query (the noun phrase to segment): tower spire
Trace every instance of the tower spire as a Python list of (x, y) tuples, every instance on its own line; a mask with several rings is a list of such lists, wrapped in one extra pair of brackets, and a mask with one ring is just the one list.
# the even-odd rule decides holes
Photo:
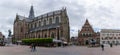
[(35, 17), (34, 14), (33, 4), (30, 9), (29, 15), (29, 19), (33, 19)]

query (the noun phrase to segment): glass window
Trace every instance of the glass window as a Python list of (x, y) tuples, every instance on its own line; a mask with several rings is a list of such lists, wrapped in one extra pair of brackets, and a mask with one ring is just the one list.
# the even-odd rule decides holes
[(34, 22), (32, 25), (32, 28), (34, 28)]
[(116, 37), (113, 38), (116, 39)]
[(30, 23), (31, 27), (32, 29), (33, 27), (32, 23), (31, 25)]
[(59, 17), (56, 17), (56, 23), (59, 23)]
[(110, 41), (106, 41), (108, 42), (109, 45), (110, 43)]
[(120, 37), (117, 38), (120, 39)]
[(35, 23), (35, 27), (37, 27), (36, 21)]
[(44, 25), (46, 25), (46, 20), (44, 20)]
[(52, 24), (52, 18), (49, 19), (49, 24)]
[(39, 26), (41, 26), (41, 22), (39, 20)]
[(23, 32), (23, 28), (21, 26), (21, 32)]

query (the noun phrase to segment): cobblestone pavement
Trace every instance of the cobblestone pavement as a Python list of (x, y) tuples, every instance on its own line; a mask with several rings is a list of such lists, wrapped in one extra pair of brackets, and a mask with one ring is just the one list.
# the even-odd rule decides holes
[(21, 46), (13, 45), (15, 46), (10, 46), (0, 47), (0, 55), (120, 55), (120, 46), (113, 46), (113, 48), (107, 47), (106, 46), (104, 51), (100, 50), (102, 49), (98, 47), (94, 48), (83, 47), (77, 46), (62, 47), (52, 48), (38, 47), (37, 46), (37, 51), (35, 52), (30, 52), (30, 50), (29, 46)]

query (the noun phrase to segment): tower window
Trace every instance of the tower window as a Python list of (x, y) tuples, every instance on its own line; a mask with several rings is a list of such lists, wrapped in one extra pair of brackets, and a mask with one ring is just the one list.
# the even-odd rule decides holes
[(23, 28), (21, 26), (21, 32), (23, 32)]
[(56, 17), (56, 23), (59, 23), (59, 17)]

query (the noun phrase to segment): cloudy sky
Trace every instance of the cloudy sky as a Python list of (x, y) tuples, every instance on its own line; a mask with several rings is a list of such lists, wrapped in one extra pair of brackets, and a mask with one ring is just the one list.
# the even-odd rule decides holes
[(84, 23), (87, 18), (94, 29), (95, 31), (99, 31), (101, 29), (120, 29), (120, 6), (119, 8), (120, 4), (120, 0), (18, 0), (20, 1), (16, 0), (1, 0), (0, 3), (0, 30), (7, 38), (8, 34), (8, 31), (9, 29), (13, 31), (13, 22), (15, 18), (16, 13), (18, 13), (20, 15), (28, 17), (29, 12), (31, 4), (32, 5), (34, 6), (35, 16), (38, 16), (45, 13), (56, 10), (62, 9), (62, 7), (66, 7), (67, 9), (68, 16), (69, 18), (70, 26), (70, 30), (71, 36), (77, 36), (78, 30), (80, 30)]

